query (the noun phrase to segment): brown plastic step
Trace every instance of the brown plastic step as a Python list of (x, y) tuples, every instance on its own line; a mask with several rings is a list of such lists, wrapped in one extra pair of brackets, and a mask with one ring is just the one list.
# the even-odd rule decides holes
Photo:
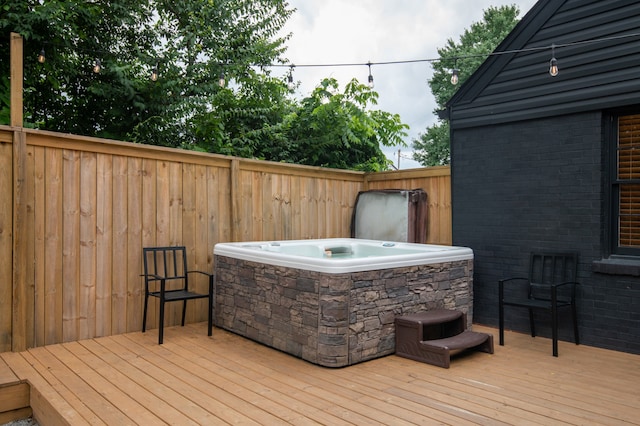
[[(488, 334), (475, 332), (467, 330), (455, 336), (434, 340), (421, 341), (419, 345), (423, 346), (436, 347), (442, 349), (451, 351), (469, 349), (485, 344), (487, 341), (492, 340), (492, 336)], [(493, 348), (488, 348), (488, 347), (481, 351), (493, 354)]]
[(423, 361), (435, 365), (445, 368), (449, 368), (450, 364), (450, 356), (454, 353), (471, 349), (492, 354), (494, 353), (493, 344), (493, 337), (491, 334), (475, 332), (467, 330), (457, 335), (441, 339), (433, 340), (421, 341), (420, 346), (423, 357)]

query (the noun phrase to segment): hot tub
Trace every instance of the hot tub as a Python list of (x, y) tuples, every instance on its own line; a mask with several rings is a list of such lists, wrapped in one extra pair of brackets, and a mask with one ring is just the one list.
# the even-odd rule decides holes
[(216, 278), (215, 319), (218, 326), (317, 364), (332, 367), (340, 367), (394, 353), (394, 317), (438, 308), (457, 309), (467, 314), (468, 326), (472, 321), (472, 299), (473, 253), (470, 248), (357, 239), (324, 239), (262, 242), (220, 243), (214, 247)]

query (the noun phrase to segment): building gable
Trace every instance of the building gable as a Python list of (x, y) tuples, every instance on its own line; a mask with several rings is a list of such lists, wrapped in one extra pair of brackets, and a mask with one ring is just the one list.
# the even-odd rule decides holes
[[(532, 8), (485, 62), (465, 83), (446, 105), (452, 129), (511, 122), (637, 104), (640, 97), (640, 8), (640, 2), (629, 0), (541, 0)], [(560, 71), (556, 77), (549, 76), (548, 70), (553, 44)]]

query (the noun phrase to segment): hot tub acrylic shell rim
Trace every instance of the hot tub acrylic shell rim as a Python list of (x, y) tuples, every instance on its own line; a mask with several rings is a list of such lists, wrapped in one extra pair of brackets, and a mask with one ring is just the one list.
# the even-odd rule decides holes
[[(332, 238), (332, 239), (300, 240), (219, 243), (214, 246), (214, 254), (254, 262), (326, 273), (344, 273), (433, 264), (473, 259), (473, 252), (470, 248), (454, 246), (344, 238)], [(360, 257), (327, 256), (322, 254), (333, 248), (338, 251), (348, 246), (355, 253), (376, 253)]]

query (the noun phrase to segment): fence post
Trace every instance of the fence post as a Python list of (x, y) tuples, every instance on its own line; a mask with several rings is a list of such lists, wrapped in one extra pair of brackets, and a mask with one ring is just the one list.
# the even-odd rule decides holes
[(12, 351), (16, 352), (26, 350), (28, 346), (28, 324), (33, 324), (33, 318), (28, 318), (28, 304), (34, 302), (29, 300), (27, 273), (32, 269), (32, 263), (28, 258), (28, 244), (27, 240), (28, 230), (26, 225), (28, 213), (26, 195), (26, 134), (20, 130), (15, 130), (13, 140), (13, 200), (14, 204), (13, 213), (13, 286), (12, 321)]
[(230, 190), (231, 202), (231, 235), (232, 241), (240, 241), (241, 229), (242, 223), (240, 199), (241, 198), (240, 179), (240, 162), (237, 158), (231, 159), (230, 172), (230, 182), (231, 186)]
[[(29, 265), (26, 236), (26, 229), (27, 207), (25, 194), (26, 172), (26, 134), (20, 129), (13, 132), (13, 236), (12, 247), (13, 251), (12, 260), (13, 269), (12, 278), (12, 328), (11, 345), (12, 351), (24, 351), (27, 347), (27, 326), (32, 323), (33, 319), (27, 318), (28, 308), (27, 274), (30, 269)], [(21, 35), (11, 32), (10, 37), (10, 74), (11, 78), (10, 87), (10, 122), (11, 126), (22, 128), (23, 124), (23, 39)]]
[(23, 66), (23, 39), (21, 35), (13, 32), (10, 35), (10, 126), (23, 127), (23, 79), (24, 75)]

